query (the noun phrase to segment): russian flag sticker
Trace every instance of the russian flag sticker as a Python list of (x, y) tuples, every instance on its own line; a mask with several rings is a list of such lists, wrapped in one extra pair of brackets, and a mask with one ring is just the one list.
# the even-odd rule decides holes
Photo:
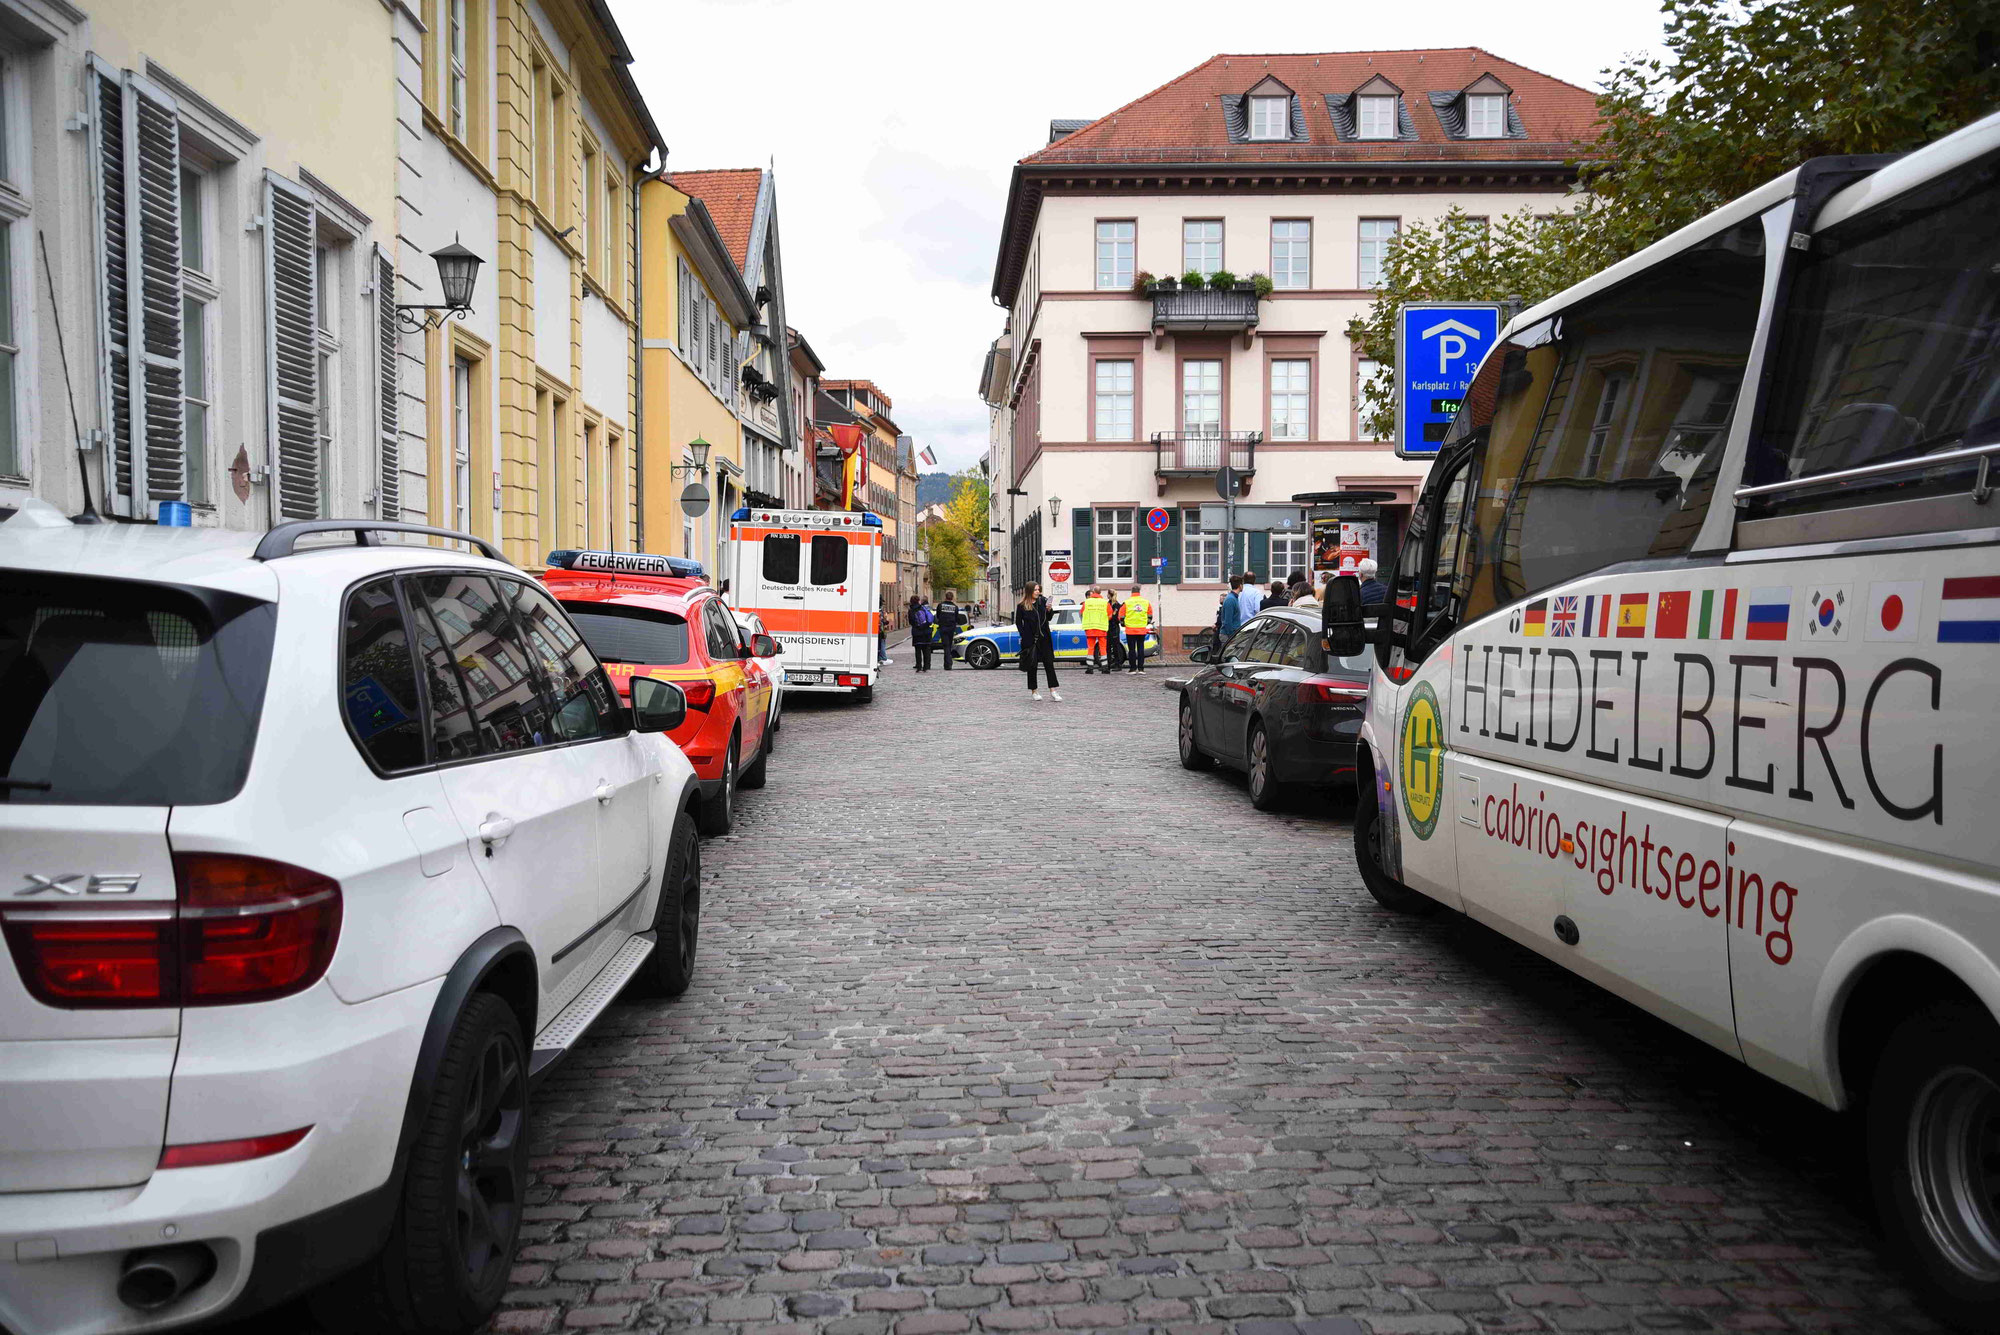
[(1791, 589), (1787, 587), (1754, 588), (1749, 591), (1745, 633), (1745, 638), (1752, 640), (1786, 640), (1791, 610)]
[(1944, 579), (1939, 612), (1938, 643), (2000, 644), (2000, 576), (1983, 576), (1948, 578)]
[(1922, 581), (1876, 581), (1868, 585), (1868, 613), (1864, 626), (1863, 640), (1877, 642), (1915, 642), (1918, 638), (1922, 604)]

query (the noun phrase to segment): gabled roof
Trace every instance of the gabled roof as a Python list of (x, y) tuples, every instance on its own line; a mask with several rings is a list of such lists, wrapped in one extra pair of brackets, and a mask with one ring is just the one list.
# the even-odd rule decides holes
[[(1022, 159), (1022, 165), (1078, 163), (1325, 160), (1540, 159), (1578, 156), (1577, 142), (1594, 139), (1598, 129), (1594, 93), (1472, 47), (1447, 49), (1278, 55), (1218, 55), (1157, 89)], [(1343, 143), (1334, 134), (1323, 105), (1324, 97), (1345, 98), (1379, 75), (1410, 95), (1459, 90), (1490, 73), (1512, 88), (1528, 139), (1468, 142), (1451, 138), (1419, 97), (1416, 142), (1370, 141)], [(1269, 78), (1298, 93), (1305, 105), (1310, 156), (1298, 144), (1230, 143), (1221, 99), (1246, 94)]]
[(739, 272), (745, 271), (748, 262), (751, 236), (765, 170), (758, 168), (670, 172), (667, 180), (681, 192), (703, 201)]

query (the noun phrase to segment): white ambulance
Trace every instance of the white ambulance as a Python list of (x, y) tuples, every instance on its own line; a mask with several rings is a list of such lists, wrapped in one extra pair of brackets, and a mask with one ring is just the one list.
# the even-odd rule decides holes
[(1511, 321), (1483, 363), (1417, 504), (1379, 629), (1364, 629), (1352, 586), (1328, 600), (1328, 633), (1341, 653), (1374, 646), (1355, 848), (1367, 888), (1392, 910), (1458, 909), (1832, 1108), (1858, 1110), (1885, 1236), (1933, 1313), (1967, 1330), (2000, 1330), (2000, 689), (2000, 468), (2000, 116), (1898, 159), (1817, 159)]
[(757, 615), (782, 647), (785, 692), (828, 692), (850, 694), (862, 702), (872, 699), (877, 671), (877, 645), (881, 630), (882, 519), (868, 511), (792, 510), (743, 507), (733, 513), (722, 573), (729, 583), (729, 600), (736, 609)]

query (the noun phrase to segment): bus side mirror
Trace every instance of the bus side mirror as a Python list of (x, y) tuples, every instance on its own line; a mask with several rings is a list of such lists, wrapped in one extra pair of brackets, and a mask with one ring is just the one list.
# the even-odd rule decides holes
[(1359, 583), (1353, 575), (1339, 575), (1328, 581), (1322, 601), (1322, 629), (1329, 651), (1337, 657), (1347, 657), (1361, 653), (1369, 638), (1364, 619)]

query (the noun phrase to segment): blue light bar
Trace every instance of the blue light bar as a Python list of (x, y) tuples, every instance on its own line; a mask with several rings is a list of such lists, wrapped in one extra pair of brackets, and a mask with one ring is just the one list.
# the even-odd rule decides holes
[(739, 507), (730, 516), (731, 522), (741, 522), (749, 519), (752, 511), (747, 507)]
[(700, 562), (687, 558), (640, 553), (624, 553), (591, 550), (555, 549), (547, 553), (547, 567), (587, 572), (623, 574), (642, 574), (689, 578), (705, 576), (704, 568)]
[(863, 512), (861, 516), (861, 523), (866, 526), (879, 528), (883, 526), (882, 517), (872, 512)]

